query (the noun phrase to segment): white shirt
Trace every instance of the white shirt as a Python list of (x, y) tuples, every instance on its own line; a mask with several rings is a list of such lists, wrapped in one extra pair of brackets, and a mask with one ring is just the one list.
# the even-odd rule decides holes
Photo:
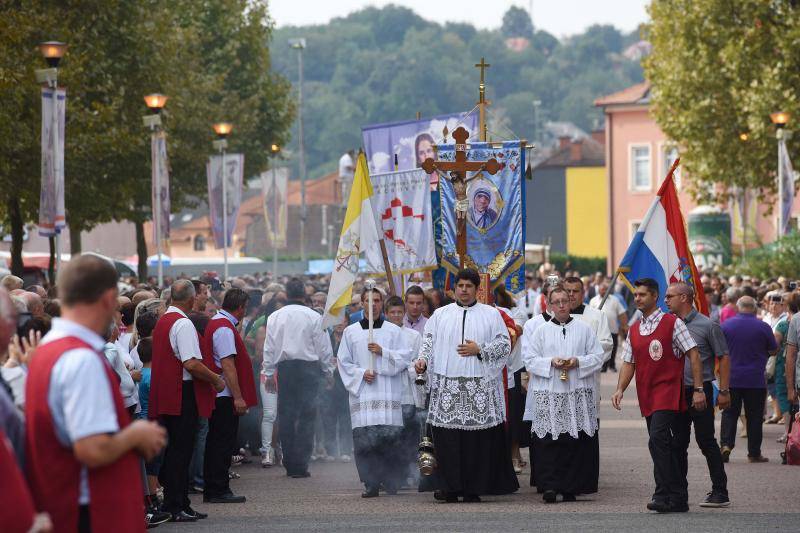
[[(218, 367), (222, 368), (222, 359), (237, 355), (236, 349), (235, 338), (233, 331), (226, 327), (219, 327), (214, 333), (212, 338), (213, 350), (213, 356), (215, 363)], [(235, 328), (238, 322), (231, 314), (224, 310), (219, 310), (211, 320), (223, 319), (227, 319)], [(222, 392), (217, 393), (217, 397), (231, 397), (232, 395), (227, 383)], [(221, 376), (224, 381), (224, 373)]]
[(319, 361), (324, 372), (333, 373), (333, 354), (329, 335), (322, 329), (322, 316), (312, 309), (306, 306), (297, 304), (290, 304), (271, 314), (267, 320), (266, 329), (266, 335), (263, 352), (262, 374), (266, 376), (272, 376), (278, 364), (283, 361), (296, 360), (312, 362)]
[[(369, 332), (359, 321), (345, 328), (337, 355), (339, 372), (343, 384), (350, 394), (349, 399), (352, 428), (380, 425), (403, 426), (402, 404), (411, 350), (407, 345), (405, 333), (398, 326), (383, 320), (379, 327), (373, 328), (373, 341), (382, 347), (382, 356), (375, 355), (367, 349)], [(365, 372), (371, 367), (377, 375), (374, 381), (368, 384), (363, 380)]]
[(404, 338), (404, 343), (403, 348), (409, 351), (409, 356), (407, 370), (403, 377), (404, 384), (403, 405), (414, 405), (417, 407), (424, 408), (425, 398), (425, 385), (415, 385), (417, 375), (414, 364), (417, 358), (421, 347), (422, 337), (420, 333), (409, 327), (402, 326), (401, 328)]
[(536, 313), (536, 306), (537, 302), (540, 298), (541, 293), (539, 290), (531, 289), (526, 289), (517, 300), (517, 306), (525, 315), (525, 319), (532, 318)]
[[(609, 329), (611, 334), (619, 334), (620, 322), (619, 318), (621, 314), (626, 314), (626, 310), (618, 299), (612, 295), (609, 295), (601, 311), (605, 314), (608, 320)], [(598, 294), (590, 300), (589, 305), (593, 308), (599, 310), (603, 297)]]
[[(183, 317), (175, 321), (169, 332), (169, 338), (172, 349), (176, 357), (183, 363), (191, 359), (195, 359), (202, 360), (202, 355), (200, 350), (198, 333), (193, 324), (183, 311), (174, 306), (170, 306), (165, 313), (170, 313), (174, 312), (179, 314)], [(193, 376), (183, 367), (183, 381), (191, 381)]]
[(106, 343), (103, 349), (105, 357), (120, 380), (119, 386), (125, 408), (138, 404), (138, 394), (136, 394), (138, 388), (132, 378), (128, 369), (125, 365), (124, 359), (122, 355), (119, 351), (115, 343)]
[[(592, 437), (598, 428), (596, 373), (603, 365), (603, 350), (596, 336), (589, 325), (577, 319), (573, 318), (565, 324), (556, 323), (556, 319), (537, 325), (531, 321), (527, 324), (523, 336), (523, 359), (531, 377), (528, 387), (524, 420), (532, 420), (532, 432), (542, 439), (549, 434), (554, 440), (564, 432), (577, 439), (581, 431)], [(556, 357), (566, 359), (574, 357), (578, 360), (578, 368), (567, 372), (567, 380), (560, 380), (561, 371), (553, 367), (551, 362)]]
[[(57, 438), (66, 447), (71, 447), (74, 442), (93, 435), (118, 432), (119, 428), (111, 387), (117, 384), (109, 382), (102, 353), (105, 341), (94, 332), (76, 323), (54, 317), (51, 330), (42, 338), (42, 345), (67, 336), (77, 337), (88, 344), (92, 349), (82, 348), (66, 351), (52, 368), (48, 393), (48, 405), (50, 409)], [(90, 501), (89, 489), (85, 466), (81, 471), (79, 498), (79, 505), (87, 505)]]
[(354, 175), (354, 164), (353, 159), (348, 153), (344, 153), (340, 158), (339, 163), (339, 170), (338, 174), (340, 179), (347, 181), (348, 180), (352, 180)]

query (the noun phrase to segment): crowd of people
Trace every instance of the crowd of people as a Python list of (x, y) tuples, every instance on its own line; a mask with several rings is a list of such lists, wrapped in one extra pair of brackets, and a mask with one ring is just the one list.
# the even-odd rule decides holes
[[(479, 502), (483, 495), (515, 493), (523, 467), (530, 461), (531, 482), (546, 503), (567, 502), (598, 491), (600, 373), (620, 372), (611, 403), (617, 410), (634, 376), (642, 416), (646, 419), (656, 488), (646, 508), (660, 512), (688, 511), (687, 452), (691, 425), (708, 466), (712, 486), (701, 507), (729, 506), (725, 463), (731, 460), (740, 419), (749, 463), (768, 462), (761, 452), (763, 423), (785, 425), (784, 443), (796, 413), (800, 290), (789, 280), (703, 274), (699, 288), (678, 282), (665, 289), (646, 277), (629, 286), (598, 273), (589, 277), (543, 265), (527, 273), (525, 290), (513, 296), (501, 286), (492, 291), (492, 305), (477, 302), (481, 277), (469, 268), (451, 276), (449, 291), (413, 284), (401, 295), (389, 295), (386, 287), (359, 278), (341, 324), (327, 330), (321, 328), (329, 277), (258, 274), (221, 281), (215, 273), (142, 284), (132, 279), (120, 280), (109, 262), (88, 254), (72, 260), (60, 273), (57, 287), (27, 286), (15, 275), (0, 279), (0, 443), (0, 477), (13, 504), (0, 513), (2, 531), (109, 530), (137, 531), (166, 522), (195, 522), (208, 516), (192, 508), (189, 494), (200, 494), (208, 504), (244, 503), (247, 497), (233, 492), (234, 464), (256, 460), (265, 468), (282, 467), (290, 478), (310, 477), (312, 461), (354, 462), (367, 499), (409, 488), (430, 492), (443, 502)], [(431, 476), (419, 476), (416, 446), (425, 438), (437, 464)], [(697, 312), (695, 290), (707, 300), (709, 317)], [(715, 406), (722, 414), (719, 440), (715, 435)]]

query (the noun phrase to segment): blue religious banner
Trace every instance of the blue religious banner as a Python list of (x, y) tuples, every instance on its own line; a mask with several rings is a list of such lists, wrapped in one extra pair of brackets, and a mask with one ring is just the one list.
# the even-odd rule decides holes
[[(525, 147), (523, 141), (509, 141), (501, 143), (470, 143), (467, 149), (467, 161), (486, 161), (495, 158), (501, 168), (493, 175), (483, 171), (467, 173), (466, 198), (468, 205), (459, 207), (466, 208), (467, 250), (464, 265), (489, 274), (493, 287), (505, 280), (505, 285), (513, 294), (524, 288), (525, 202)], [(441, 265), (450, 272), (457, 272), (460, 264), (457, 252), (457, 201), (453, 183), (448, 179), (439, 179), (439, 190), (441, 213)], [(455, 145), (439, 145), (437, 162), (455, 162)]]

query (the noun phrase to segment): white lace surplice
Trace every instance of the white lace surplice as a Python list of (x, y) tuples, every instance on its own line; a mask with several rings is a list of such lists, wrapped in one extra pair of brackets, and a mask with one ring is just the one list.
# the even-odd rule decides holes
[[(531, 375), (527, 394), (524, 419), (532, 422), (532, 432), (542, 439), (549, 433), (554, 440), (564, 432), (577, 439), (581, 431), (592, 437), (598, 428), (595, 373), (602, 367), (604, 356), (603, 349), (590, 326), (575, 318), (565, 325), (533, 319), (525, 325), (522, 342), (522, 353), (526, 368)], [(560, 379), (561, 371), (552, 367), (551, 361), (555, 356), (564, 359), (575, 357), (579, 362), (579, 368), (568, 371), (568, 378), (565, 382)]]
[[(427, 361), (431, 389), (428, 422), (437, 427), (471, 430), (486, 429), (503, 423), (505, 419), (505, 403), (501, 372), (507, 363), (510, 352), (510, 340), (506, 326), (498, 310), (490, 306), (478, 303), (470, 307), (462, 307), (455, 303), (436, 310), (426, 324), (420, 356)], [(457, 346), (462, 343), (462, 339), (475, 341), (481, 348), (481, 357), (461, 357), (457, 352)]]
[(349, 399), (352, 428), (380, 425), (403, 426), (402, 403), (405, 385), (404, 378), (408, 374), (411, 352), (403, 332), (398, 326), (384, 321), (380, 327), (373, 330), (375, 342), (382, 347), (383, 355), (374, 357), (374, 370), (377, 375), (372, 384), (366, 383), (363, 378), (373, 356), (368, 350), (368, 331), (358, 323), (348, 326), (343, 333), (337, 356), (339, 371), (343, 384), (350, 394)]

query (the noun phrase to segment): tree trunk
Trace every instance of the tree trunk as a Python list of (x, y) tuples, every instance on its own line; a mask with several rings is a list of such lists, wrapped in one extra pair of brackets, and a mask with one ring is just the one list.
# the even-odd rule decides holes
[(146, 283), (148, 275), (147, 260), (147, 247), (144, 232), (144, 223), (138, 220), (134, 222), (136, 234), (136, 245), (138, 260), (137, 270), (140, 282)]
[(56, 255), (55, 238), (53, 235), (48, 238), (49, 244), (49, 249), (50, 255), (48, 265), (48, 278), (50, 286), (55, 286), (56, 283), (55, 272)]
[(12, 243), (11, 248), (11, 271), (14, 276), (22, 277), (24, 268), (23, 263), (22, 256), (24, 224), (21, 213), (18, 199), (16, 197), (9, 199), (9, 216), (11, 228)]
[(72, 256), (76, 256), (81, 254), (82, 250), (82, 231), (74, 229), (70, 226), (70, 252)]

